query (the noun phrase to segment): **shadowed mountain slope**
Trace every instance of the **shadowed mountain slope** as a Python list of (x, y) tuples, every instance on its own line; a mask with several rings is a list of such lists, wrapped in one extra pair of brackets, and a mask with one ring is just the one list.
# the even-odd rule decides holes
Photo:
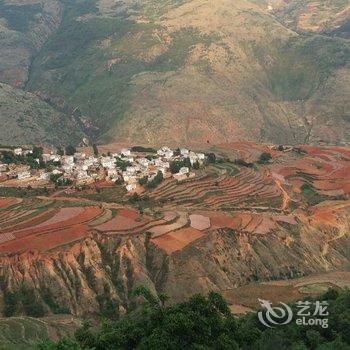
[(214, 2), (202, 0), (122, 1), (104, 0), (58, 1), (59, 14), (55, 17), (59, 22), (43, 45), (34, 53), (26, 88), (54, 104), (84, 116), (97, 130), (92, 136), (104, 141), (122, 141), (152, 143), (222, 142), (241, 138), (279, 143), (313, 143), (322, 142), (343, 144), (349, 141), (349, 92), (350, 72), (349, 68), (350, 46), (346, 31), (349, 16), (348, 3), (342, 0), (321, 3), (307, 1), (219, 0)]

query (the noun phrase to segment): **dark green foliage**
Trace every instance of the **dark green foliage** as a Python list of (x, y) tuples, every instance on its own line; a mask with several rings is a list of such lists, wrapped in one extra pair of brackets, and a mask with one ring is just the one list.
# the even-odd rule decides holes
[(215, 163), (216, 161), (216, 157), (215, 153), (207, 153), (206, 156), (208, 162), (211, 163)]
[(301, 192), (304, 198), (307, 202), (307, 203), (311, 205), (315, 205), (327, 199), (327, 196), (324, 196), (318, 193), (310, 183), (306, 182), (301, 187)]
[(129, 202), (133, 204), (136, 204), (140, 199), (140, 195), (139, 197), (138, 193), (134, 192), (129, 198)]
[(258, 162), (260, 164), (264, 164), (268, 163), (271, 159), (272, 157), (270, 153), (264, 152), (260, 155)]
[(93, 152), (95, 156), (98, 156), (99, 153), (98, 148), (96, 144), (93, 144)]
[(74, 155), (75, 152), (76, 154), (76, 148), (72, 145), (68, 145), (67, 147), (66, 145), (65, 151), (66, 155), (70, 155), (68, 156)]
[(178, 173), (182, 166), (180, 161), (174, 161), (170, 163), (170, 170), (172, 174)]
[(2, 151), (1, 154), (1, 161), (6, 164), (9, 164), (13, 163), (17, 164), (18, 163), (18, 159), (15, 154), (11, 151)]
[(32, 150), (32, 157), (35, 158), (40, 158), (38, 159), (42, 158), (43, 150), (43, 148), (41, 147), (34, 146)]
[(59, 305), (53, 296), (49, 288), (43, 287), (40, 289), (40, 293), (42, 298), (46, 304), (51, 310), (54, 314), (69, 314), (70, 312), (71, 311), (67, 308), (63, 306)]
[[(62, 340), (56, 344), (50, 343), (41, 345), (40, 349), (44, 350), (73, 349), (145, 349), (149, 350), (158, 349), (171, 349), (178, 350), (185, 349), (220, 350), (224, 349), (265, 350), (279, 349), (288, 350), (329, 350), (333, 349), (346, 350), (350, 349), (350, 291), (345, 291), (338, 293), (331, 291), (327, 292), (320, 300), (328, 300), (330, 304), (329, 309), (329, 328), (323, 328), (319, 326), (299, 326), (294, 323), (274, 328), (266, 328), (260, 324), (255, 314), (245, 316), (237, 319), (231, 314), (225, 301), (219, 294), (211, 292), (208, 296), (194, 295), (187, 301), (169, 306), (164, 306), (164, 298), (154, 296), (147, 288), (140, 286), (132, 294), (145, 300), (140, 307), (117, 322), (106, 321), (95, 332), (87, 324), (77, 331), (74, 339), (68, 339)], [(67, 343), (71, 347), (65, 347)]]
[(42, 8), (41, 4), (28, 4), (12, 5), (4, 0), (0, 0), (0, 15), (5, 18), (10, 29), (22, 32), (26, 32), (31, 22), (36, 19), (34, 17), (42, 13)]
[(149, 153), (156, 153), (157, 151), (153, 148), (149, 147), (137, 146), (133, 146), (131, 149), (132, 152), (136, 152)]
[(57, 154), (61, 156), (65, 155), (64, 154), (64, 150), (60, 147), (58, 147), (57, 150)]
[(117, 167), (121, 169), (123, 171), (125, 171), (127, 167), (131, 165), (131, 163), (127, 161), (123, 160), (119, 158), (116, 158), (116, 163), (115, 161), (116, 167)]
[(13, 316), (16, 310), (17, 301), (16, 294), (11, 292), (4, 292), (4, 306), (3, 313), (5, 317), (8, 317)]
[(163, 181), (163, 173), (160, 171), (158, 171), (158, 172), (154, 178), (150, 181), (148, 182), (147, 187), (149, 189), (155, 188), (157, 185)]
[(139, 179), (139, 184), (142, 186), (147, 184), (148, 180), (148, 176), (145, 176)]
[(191, 165), (190, 158), (187, 157), (182, 160), (177, 160), (170, 162), (170, 172), (174, 174), (179, 172), (179, 171), (182, 167), (186, 167), (191, 168)]
[(3, 163), (10, 164), (12, 163), (17, 164), (23, 164), (28, 165), (32, 169), (44, 168), (45, 166), (44, 161), (43, 163), (42, 155), (43, 151), (41, 147), (35, 147), (33, 148), (33, 152), (32, 154), (22, 155), (17, 155), (15, 154), (11, 151), (2, 151), (0, 157), (0, 158)]
[(200, 167), (200, 165), (198, 161), (196, 161), (195, 163), (194, 161), (193, 168), (193, 169), (198, 170)]
[(10, 187), (0, 187), (0, 196), (9, 197), (13, 197), (26, 198), (39, 196), (46, 195), (47, 195), (51, 192), (46, 187), (42, 188), (32, 188)]
[[(344, 40), (336, 38), (328, 38), (324, 36), (316, 35), (311, 37), (297, 37), (282, 43), (277, 43), (275, 48), (269, 48), (271, 51), (276, 50), (274, 64), (268, 67), (268, 80), (269, 87), (273, 93), (281, 99), (293, 101), (307, 99), (323, 84), (334, 70), (349, 64), (350, 50), (350, 45)], [(256, 53), (257, 57), (264, 57), (264, 52), (266, 48), (257, 48)]]
[(56, 184), (60, 177), (62, 177), (62, 174), (60, 173), (58, 174), (50, 174), (50, 181)]
[(242, 159), (237, 159), (239, 160), (235, 160), (234, 163), (241, 166), (249, 167), (249, 168), (253, 167), (254, 164), (252, 163), (246, 162), (246, 161)]
[(39, 300), (33, 289), (23, 287), (18, 291), (14, 292), (4, 291), (4, 306), (3, 313), (7, 317), (13, 316), (17, 312), (24, 312), (27, 316), (38, 317), (44, 316), (45, 312), (43, 306)]
[(118, 310), (118, 302), (113, 299), (110, 298), (103, 294), (104, 295), (97, 295), (97, 297), (96, 298), (100, 306), (100, 311), (102, 316), (107, 318), (110, 319), (116, 319), (119, 317)]
[(73, 184), (73, 181), (71, 179), (67, 178), (59, 178), (55, 183), (56, 185), (60, 187), (69, 186)]

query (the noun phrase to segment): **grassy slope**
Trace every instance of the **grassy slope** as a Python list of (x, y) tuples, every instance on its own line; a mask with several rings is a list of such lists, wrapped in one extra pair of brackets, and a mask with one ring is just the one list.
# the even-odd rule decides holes
[(78, 125), (68, 116), (57, 111), (34, 95), (12, 87), (8, 85), (0, 83), (0, 125), (6, 125), (6, 128), (0, 128), (0, 139), (2, 144), (10, 145), (27, 144), (38, 144), (42, 143), (49, 144), (65, 144), (78, 142), (83, 135), (79, 130)]
[[(82, 114), (90, 116), (99, 127), (101, 138), (153, 143), (202, 141), (209, 140), (216, 142), (238, 138), (290, 143), (313, 142), (323, 139), (327, 142), (345, 141), (348, 124), (348, 100), (343, 92), (349, 80), (349, 42), (343, 39), (334, 39), (309, 33), (298, 34), (285, 26), (287, 16), (296, 17), (302, 10), (300, 1), (295, 0), (293, 9), (282, 9), (277, 15), (268, 13), (266, 1), (218, 1), (214, 4), (202, 0), (182, 1), (145, 1), (139, 6), (125, 0), (124, 6), (115, 6), (109, 1), (82, 0), (65, 3), (62, 26), (50, 39), (34, 62), (29, 87), (34, 90), (41, 90), (53, 97), (63, 98), (71, 106), (78, 107)], [(343, 6), (342, 1), (322, 11), (322, 16), (328, 16)], [(113, 59), (117, 62), (108, 70), (108, 61)], [(340, 74), (344, 80), (335, 79)]]
[(11, 350), (21, 350), (34, 349), (34, 345), (46, 339), (51, 338), (57, 339), (58, 338), (73, 333), (78, 326), (78, 322), (70, 316), (53, 316), (41, 319), (34, 319), (36, 318), (22, 316), (20, 317), (0, 318), (0, 345), (2, 349)]

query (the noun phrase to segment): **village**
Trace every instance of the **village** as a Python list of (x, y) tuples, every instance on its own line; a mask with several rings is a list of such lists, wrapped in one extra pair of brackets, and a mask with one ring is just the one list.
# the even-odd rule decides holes
[(1, 151), (0, 166), (0, 187), (14, 187), (77, 186), (90, 185), (97, 182), (102, 181), (124, 185), (128, 192), (134, 192), (139, 188), (146, 185), (154, 186), (163, 179), (171, 177), (179, 181), (195, 176), (193, 169), (197, 169), (204, 164), (206, 157), (205, 153), (197, 153), (185, 148), (173, 150), (165, 146), (157, 150), (135, 146), (130, 148), (125, 148), (116, 153), (110, 153), (99, 155), (97, 151), (90, 155), (83, 152), (78, 152), (74, 149), (70, 152), (59, 150), (43, 150), (37, 147), (30, 148), (18, 147), (8, 151)]

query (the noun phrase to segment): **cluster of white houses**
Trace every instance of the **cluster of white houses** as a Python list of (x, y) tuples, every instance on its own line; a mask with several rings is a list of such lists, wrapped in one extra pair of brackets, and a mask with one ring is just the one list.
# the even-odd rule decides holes
[[(35, 181), (50, 181), (51, 175), (57, 175), (62, 179), (67, 179), (71, 182), (78, 185), (86, 184), (90, 184), (96, 181), (105, 180), (112, 182), (120, 181), (124, 183), (127, 190), (131, 191), (135, 190), (139, 182), (139, 179), (147, 177), (149, 181), (153, 179), (160, 170), (165, 178), (172, 176), (178, 180), (181, 180), (194, 175), (188, 166), (184, 166), (179, 169), (178, 173), (174, 174), (170, 173), (170, 164), (174, 161), (182, 161), (188, 157), (187, 163), (192, 165), (197, 162), (201, 165), (204, 161), (206, 156), (202, 153), (197, 153), (184, 148), (174, 151), (167, 147), (163, 147), (155, 153), (149, 154), (141, 152), (133, 152), (129, 149), (123, 149), (118, 153), (99, 156), (87, 155), (84, 153), (76, 153), (73, 155), (60, 155), (52, 151), (49, 153), (43, 153), (42, 158), (43, 162), (48, 165), (44, 168), (31, 170), (29, 166), (25, 165), (11, 164), (0, 164), (0, 179), (15, 179), (28, 182)], [(30, 150), (23, 151), (20, 147), (12, 151), (17, 155), (26, 155)]]

